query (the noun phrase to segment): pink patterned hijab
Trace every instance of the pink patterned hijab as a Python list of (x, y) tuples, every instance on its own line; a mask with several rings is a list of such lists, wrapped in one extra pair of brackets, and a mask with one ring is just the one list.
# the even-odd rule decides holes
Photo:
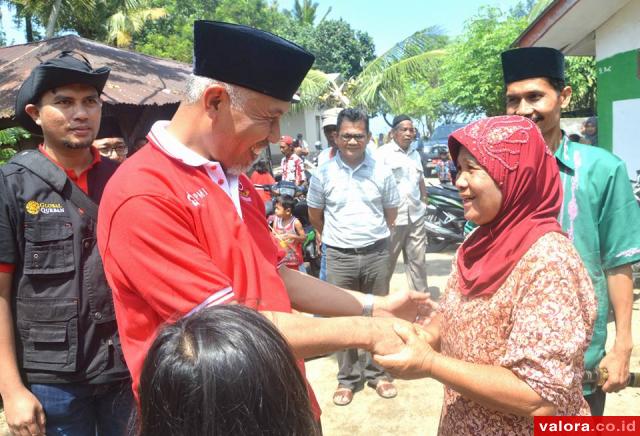
[(497, 215), (491, 222), (478, 227), (459, 248), (457, 262), (460, 292), (464, 295), (473, 297), (493, 294), (499, 289), (520, 259), (537, 240), (546, 233), (562, 231), (557, 219), (562, 201), (561, 185), (557, 163), (545, 143), (540, 131), (532, 121), (520, 116), (501, 116), (479, 120), (456, 131), (449, 137), (448, 146), (453, 159), (457, 161), (461, 145), (466, 148), (499, 186), (504, 199)]

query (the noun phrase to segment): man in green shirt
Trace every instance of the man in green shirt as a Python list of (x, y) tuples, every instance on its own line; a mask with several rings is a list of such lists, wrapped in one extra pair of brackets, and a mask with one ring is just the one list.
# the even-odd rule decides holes
[[(631, 326), (633, 287), (631, 264), (640, 261), (640, 210), (633, 196), (624, 162), (612, 154), (602, 149), (570, 141), (560, 127), (561, 110), (568, 106), (572, 91), (570, 86), (566, 86), (564, 78), (564, 54), (552, 48), (532, 47), (510, 50), (502, 53), (502, 63), (506, 88), (506, 112), (510, 115), (521, 115), (532, 119), (539, 127), (551, 152), (555, 154), (560, 170), (564, 197), (559, 219), (563, 229), (573, 242), (591, 277), (598, 301), (598, 312), (591, 343), (585, 355), (585, 369), (591, 370), (597, 367), (608, 370), (609, 379), (600, 389), (590, 385), (582, 386), (593, 415), (603, 415), (606, 392), (616, 392), (624, 387), (629, 375), (629, 362), (632, 349)], [(607, 319), (610, 305), (615, 317), (616, 336), (613, 347), (604, 355), (607, 332)]]

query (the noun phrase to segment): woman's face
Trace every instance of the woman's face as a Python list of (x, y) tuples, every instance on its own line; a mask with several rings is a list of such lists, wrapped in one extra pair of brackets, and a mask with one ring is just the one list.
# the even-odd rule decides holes
[(458, 169), (455, 184), (458, 189), (463, 202), (464, 212), (464, 218), (478, 225), (482, 225), (490, 223), (497, 215), (502, 204), (503, 195), (500, 189), (496, 183), (465, 147), (461, 147), (456, 163)]

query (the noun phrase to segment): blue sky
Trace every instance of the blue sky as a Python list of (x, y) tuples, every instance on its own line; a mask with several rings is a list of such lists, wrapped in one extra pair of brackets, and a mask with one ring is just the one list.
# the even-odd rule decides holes
[[(477, 14), (480, 7), (487, 5), (498, 7), (506, 12), (520, 1), (518, 0), (356, 0), (315, 0), (319, 5), (317, 14), (318, 19), (324, 15), (329, 7), (333, 8), (327, 18), (335, 19), (342, 18), (355, 29), (368, 32), (372, 37), (376, 48), (376, 54), (380, 55), (413, 33), (431, 26), (441, 26), (448, 36), (455, 36), (463, 33), (465, 21)], [(25, 43), (23, 31), (15, 31), (10, 15), (3, 3), (2, 8), (2, 24), (8, 44)], [(380, 116), (372, 119), (371, 127), (372, 133), (386, 132), (388, 128)], [(281, 9), (293, 9), (294, 0), (277, 0)]]
[[(330, 6), (332, 9), (328, 17), (334, 19), (342, 18), (349, 23), (353, 28), (367, 32), (373, 37), (377, 54), (382, 54), (396, 43), (416, 32), (430, 26), (441, 26), (450, 37), (462, 33), (465, 21), (475, 15), (481, 6), (488, 5), (499, 7), (504, 11), (517, 4), (519, 0), (391, 0), (315, 0), (319, 5), (317, 17), (322, 17)], [(7, 8), (3, 3), (2, 8), (2, 25), (9, 44), (25, 43), (23, 31), (16, 31)], [(295, 0), (278, 0), (280, 8), (292, 9)]]
[[(376, 53), (380, 55), (413, 33), (431, 26), (441, 26), (449, 36), (456, 36), (463, 32), (465, 21), (477, 14), (480, 7), (486, 5), (498, 7), (506, 12), (520, 1), (516, 0), (393, 0), (313, 0), (319, 4), (317, 13), (318, 19), (324, 15), (329, 7), (333, 8), (327, 18), (335, 19), (342, 18), (346, 21), (355, 29), (365, 31), (373, 37), (376, 48)], [(286, 9), (293, 9), (294, 0), (279, 0), (280, 7)]]

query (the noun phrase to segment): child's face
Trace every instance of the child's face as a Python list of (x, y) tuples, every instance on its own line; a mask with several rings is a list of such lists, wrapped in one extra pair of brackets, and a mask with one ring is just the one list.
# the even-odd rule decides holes
[(285, 209), (280, 203), (276, 203), (275, 210), (275, 215), (279, 217), (288, 217), (292, 214), (290, 209)]

